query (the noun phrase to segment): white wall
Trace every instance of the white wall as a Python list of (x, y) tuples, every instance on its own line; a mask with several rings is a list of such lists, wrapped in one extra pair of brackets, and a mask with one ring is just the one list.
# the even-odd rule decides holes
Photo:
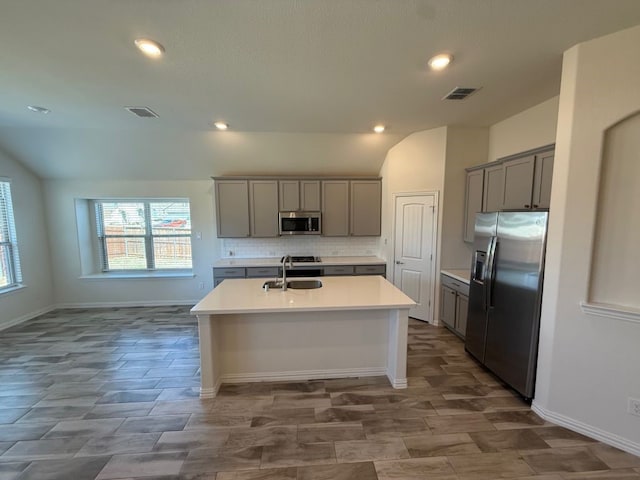
[(487, 161), (493, 161), (502, 157), (550, 144), (555, 142), (557, 123), (559, 97), (556, 96), (546, 101), (495, 124), (490, 127), (489, 148)]
[[(640, 314), (634, 322), (583, 313), (579, 303), (587, 300), (604, 132), (607, 128), (640, 109), (640, 57), (637, 50), (640, 40), (640, 26), (579, 45), (565, 52), (560, 100), (547, 253), (538, 371), (534, 407), (549, 418), (640, 455), (640, 418), (627, 413), (628, 397), (640, 398)], [(640, 226), (636, 217), (629, 219), (629, 228), (637, 231)], [(640, 290), (636, 275), (636, 292)], [(635, 182), (640, 189), (640, 178)]]
[[(44, 185), (48, 226), (50, 237), (52, 265), (55, 273), (54, 294), (55, 303), (65, 305), (98, 305), (102, 304), (125, 305), (139, 305), (179, 303), (190, 303), (200, 300), (212, 287), (212, 263), (217, 259), (220, 248), (214, 230), (215, 221), (212, 192), (213, 184), (212, 180), (194, 181), (69, 181), (47, 180)], [(75, 210), (75, 198), (101, 198), (102, 197), (170, 197), (190, 198), (192, 225), (192, 248), (194, 277), (187, 278), (115, 279), (94, 279), (80, 278), (82, 274)], [(199, 290), (199, 282), (205, 282), (205, 290)], [(196, 232), (201, 232), (201, 240), (195, 237)]]
[(11, 179), (11, 186), (17, 237), (22, 270), (23, 282), (26, 288), (0, 295), (0, 328), (43, 312), (52, 304), (52, 281), (47, 232), (45, 224), (44, 206), (41, 183), (38, 178), (21, 164), (0, 151), (0, 177), (7, 177)]
[[(434, 191), (441, 194), (444, 187), (444, 179), (447, 137), (447, 127), (443, 127), (412, 134), (390, 149), (379, 174), (383, 178), (382, 187), (382, 219), (381, 254), (387, 261), (388, 278), (392, 280), (393, 264), (393, 212), (394, 208), (393, 193)], [(436, 271), (440, 270), (440, 238), (436, 247)], [(442, 227), (442, 202), (440, 198), (438, 218), (440, 231)], [(436, 301), (434, 312), (437, 312), (437, 294)], [(437, 281), (439, 286), (439, 275)]]
[(470, 269), (472, 245), (463, 241), (465, 199), (466, 173), (465, 168), (485, 162), (488, 148), (489, 132), (488, 128), (477, 128), (447, 127), (446, 153), (444, 187), (442, 199), (442, 208), (443, 212), (441, 238), (442, 236), (441, 264), (444, 269)]

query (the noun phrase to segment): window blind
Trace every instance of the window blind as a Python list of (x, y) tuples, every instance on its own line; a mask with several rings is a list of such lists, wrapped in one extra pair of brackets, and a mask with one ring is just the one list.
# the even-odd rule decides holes
[(17, 242), (14, 215), (11, 194), (11, 185), (8, 179), (0, 178), (0, 291), (16, 286), (22, 281), (22, 277)]

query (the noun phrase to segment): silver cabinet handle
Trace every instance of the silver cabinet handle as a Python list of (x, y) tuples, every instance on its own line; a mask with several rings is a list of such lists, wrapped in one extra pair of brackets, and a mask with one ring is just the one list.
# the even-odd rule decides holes
[(395, 263), (398, 265), (404, 264), (405, 263), (397, 260), (396, 261)]

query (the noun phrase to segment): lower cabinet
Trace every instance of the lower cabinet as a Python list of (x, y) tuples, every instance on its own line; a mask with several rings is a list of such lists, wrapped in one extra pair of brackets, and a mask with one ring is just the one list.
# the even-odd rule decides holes
[[(214, 283), (214, 288), (220, 284), (224, 280), (230, 278), (272, 278), (279, 277), (283, 274), (280, 266), (264, 266), (262, 267), (213, 267)], [(377, 275), (386, 276), (386, 264), (372, 264), (370, 265), (328, 265), (320, 267), (316, 267), (320, 272), (320, 276), (341, 276), (348, 275), (352, 276), (367, 275)]]
[(442, 274), (441, 279), (440, 318), (443, 324), (454, 333), (464, 339), (466, 333), (468, 302), (468, 294), (469, 286), (466, 284), (446, 275)]

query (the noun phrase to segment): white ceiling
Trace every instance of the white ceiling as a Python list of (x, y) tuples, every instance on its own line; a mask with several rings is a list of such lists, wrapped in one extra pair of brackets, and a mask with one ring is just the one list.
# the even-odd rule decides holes
[[(562, 52), (577, 43), (640, 23), (640, 0), (0, 0), (0, 146), (43, 177), (52, 178), (196, 178), (229, 173), (377, 173), (389, 147), (409, 133), (444, 125), (487, 126), (559, 93)], [(160, 60), (150, 60), (132, 46), (136, 37), (150, 37), (164, 44), (167, 54)], [(436, 74), (425, 69), (428, 57), (443, 51), (456, 56), (450, 69)], [(477, 94), (462, 102), (440, 101), (455, 86), (483, 87)], [(146, 105), (159, 114), (159, 119), (138, 119), (123, 109), (124, 105)], [(388, 132), (371, 141), (370, 127), (379, 122), (389, 125)], [(211, 121), (227, 120), (232, 131), (212, 132)], [(37, 115), (25, 109), (30, 103), (52, 109), (49, 115)]]

